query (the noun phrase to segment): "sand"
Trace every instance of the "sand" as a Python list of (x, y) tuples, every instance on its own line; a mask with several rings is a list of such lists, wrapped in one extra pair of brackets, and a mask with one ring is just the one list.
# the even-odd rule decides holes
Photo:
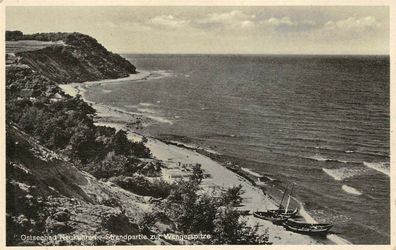
[[(242, 196), (243, 200), (241, 206), (237, 209), (246, 210), (250, 210), (251, 212), (276, 208), (275, 202), (269, 197), (267, 197), (259, 187), (255, 186), (245, 179), (208, 157), (198, 153), (194, 150), (181, 147), (165, 143), (155, 138), (147, 137), (148, 140), (146, 146), (151, 150), (153, 157), (164, 162), (166, 168), (162, 170), (164, 176), (177, 173), (184, 174), (180, 165), (187, 164), (201, 164), (203, 171), (210, 176), (203, 180), (201, 185), (204, 191), (223, 190), (230, 187), (241, 185), (244, 192)], [(315, 239), (309, 236), (295, 233), (288, 231), (282, 226), (275, 225), (268, 221), (256, 218), (252, 215), (242, 217), (250, 226), (259, 225), (259, 232), (263, 233), (268, 229), (270, 242), (277, 245), (290, 244), (296, 245), (323, 244), (350, 244), (349, 242), (333, 234), (329, 234), (326, 239)], [(105, 119), (96, 122), (97, 125), (109, 126), (117, 129), (123, 129), (127, 131), (129, 140), (140, 141), (143, 135), (130, 130), (125, 123), (120, 121), (124, 120), (122, 116), (129, 116), (129, 119), (136, 119), (140, 115), (124, 111), (120, 112), (117, 108), (110, 107), (85, 100), (93, 106), (97, 111), (97, 116)], [(108, 80), (75, 84), (59, 85), (64, 92), (72, 96), (79, 94), (84, 98), (84, 93), (87, 87), (98, 84), (100, 85), (119, 82), (125, 80), (139, 80), (146, 79), (150, 75), (147, 71), (129, 77), (117, 80)], [(300, 209), (300, 214), (308, 223), (317, 223), (301, 206)], [(114, 122), (118, 119), (120, 122)]]

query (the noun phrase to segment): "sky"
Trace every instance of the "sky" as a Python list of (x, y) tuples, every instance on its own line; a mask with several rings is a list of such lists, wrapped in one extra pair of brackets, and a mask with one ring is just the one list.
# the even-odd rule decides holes
[(287, 7), (255, 6), (242, 7), (234, 6), (186, 6), (182, 7), (172, 6), (151, 6), (141, 7), (135, 6), (107, 7), (68, 7), (54, 6), (50, 7), (24, 6), (13, 7), (7, 6), (6, 11), (6, 30), (20, 30), (25, 33), (48, 32), (79, 32), (93, 36), (108, 49), (118, 53), (163, 53), (234, 54), (389, 54), (389, 7), (361, 6), (318, 7), (302, 6)]

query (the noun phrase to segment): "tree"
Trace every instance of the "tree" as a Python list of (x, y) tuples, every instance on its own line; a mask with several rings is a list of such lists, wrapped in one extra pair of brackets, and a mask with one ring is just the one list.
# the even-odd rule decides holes
[(214, 220), (214, 227), (212, 241), (213, 244), (263, 244), (267, 243), (266, 236), (261, 236), (257, 234), (258, 226), (252, 227), (247, 226), (246, 222), (240, 220), (240, 216), (237, 211), (228, 206), (226, 207), (221, 207), (218, 211)]
[(94, 131), (89, 127), (83, 123), (81, 121), (73, 130), (72, 137), (71, 135), (70, 142), (70, 146), (72, 155), (74, 155), (78, 157), (78, 159), (82, 161), (82, 163), (86, 163), (90, 160), (98, 156), (95, 153), (95, 146)]
[(131, 147), (131, 143), (127, 138), (127, 132), (123, 130), (119, 130), (114, 134), (112, 142), (113, 147), (116, 154), (121, 154), (126, 155), (130, 153)]
[(195, 233), (199, 232), (203, 233), (212, 234), (215, 226), (214, 223), (215, 218), (219, 204), (216, 198), (212, 197), (207, 194), (201, 194), (197, 199), (194, 204), (194, 206), (190, 209), (192, 214), (191, 219), (190, 229), (191, 233)]
[(198, 196), (196, 192), (199, 188), (197, 184), (193, 182), (185, 181), (181, 180), (176, 183), (175, 184), (163, 206), (165, 214), (172, 220), (174, 221), (178, 229), (184, 232), (190, 232), (190, 225), (191, 219), (195, 214), (192, 212), (194, 204), (196, 201)]
[(222, 196), (222, 202), (225, 204), (223, 205), (237, 206), (241, 204), (242, 200), (243, 200), (241, 196), (244, 192), (240, 183), (238, 186), (234, 186), (230, 188), (228, 188)]
[(204, 176), (203, 174), (203, 170), (201, 169), (201, 165), (199, 164), (195, 164), (197, 165), (193, 165), (192, 170), (192, 175), (190, 177), (190, 181), (195, 182), (198, 186), (201, 183)]
[(19, 39), (23, 37), (23, 33), (20, 31), (6, 31), (6, 41), (14, 41)]
[(210, 240), (203, 243), (216, 244), (264, 244), (268, 243), (267, 235), (261, 236), (257, 234), (258, 226), (252, 227), (248, 226), (245, 222), (240, 220), (240, 214), (232, 208), (231, 204), (240, 197), (241, 190), (242, 186), (237, 186), (229, 189), (228, 192), (223, 193), (223, 197), (229, 196), (228, 204), (224, 202), (224, 199), (215, 197), (205, 193), (197, 192), (200, 190), (198, 182), (189, 180), (191, 181), (180, 181), (175, 184), (173, 189), (163, 205), (164, 214), (174, 222), (178, 231), (185, 233), (193, 234), (196, 233), (205, 233), (214, 236)]
[(151, 153), (150, 149), (145, 146), (143, 142), (133, 142), (131, 143), (132, 151), (131, 153), (135, 156), (141, 158), (149, 158), (151, 157)]

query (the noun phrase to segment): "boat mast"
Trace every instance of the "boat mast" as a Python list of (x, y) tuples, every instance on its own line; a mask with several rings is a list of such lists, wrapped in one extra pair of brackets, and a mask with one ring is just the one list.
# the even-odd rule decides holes
[(282, 197), (281, 201), (279, 205), (278, 212), (279, 214), (284, 198), (287, 191), (287, 185), (286, 187)]
[(294, 188), (294, 184), (293, 183), (291, 190), (291, 192), (289, 194), (286, 207), (285, 209), (285, 213), (287, 213), (290, 202), (291, 196)]

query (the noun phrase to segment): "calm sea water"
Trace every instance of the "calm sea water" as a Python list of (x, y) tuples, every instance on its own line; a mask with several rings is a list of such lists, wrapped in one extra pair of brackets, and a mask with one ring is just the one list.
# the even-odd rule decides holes
[(302, 201), (311, 215), (318, 220), (335, 224), (334, 230), (353, 243), (382, 244), (390, 242), (390, 230), (389, 123), (389, 58), (378, 56), (272, 56), (208, 55), (125, 55), (140, 70), (149, 71), (153, 74), (145, 80), (134, 82), (126, 82), (90, 88), (87, 93), (88, 99), (146, 115), (155, 119), (144, 131), (156, 136), (174, 135), (186, 137), (195, 144), (211, 147), (223, 154), (255, 162), (246, 166), (259, 173), (270, 174), (285, 183), (296, 183), (295, 195)]

